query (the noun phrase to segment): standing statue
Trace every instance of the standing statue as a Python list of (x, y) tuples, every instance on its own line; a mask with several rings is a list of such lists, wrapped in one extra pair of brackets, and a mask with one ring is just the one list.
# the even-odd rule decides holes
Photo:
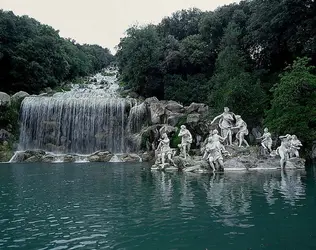
[(190, 132), (186, 127), (185, 125), (181, 125), (181, 128), (178, 136), (181, 137), (182, 137), (181, 144), (177, 146), (179, 146), (181, 150), (181, 152), (185, 159), (186, 159), (187, 154), (189, 154), (190, 148), (192, 141), (192, 136)]
[(247, 135), (248, 135), (248, 131), (246, 122), (243, 121), (240, 115), (236, 115), (236, 123), (235, 127), (232, 128), (234, 129), (238, 129), (238, 131), (236, 135), (237, 140), (239, 141), (238, 146), (241, 147), (243, 142), (245, 143), (248, 148), (249, 146), (249, 145), (247, 141), (245, 140), (244, 136)]
[(289, 155), (291, 143), (291, 135), (288, 134), (284, 136), (279, 136), (279, 137), (281, 140), (281, 145), (276, 149), (276, 153), (281, 157), (280, 164), (281, 168), (284, 168), (286, 164), (286, 162), (289, 158)]
[(272, 151), (272, 141), (271, 134), (268, 129), (269, 128), (265, 128), (264, 131), (263, 135), (260, 137), (255, 139), (262, 139), (261, 144), (263, 148), (268, 150), (269, 153), (273, 152)]
[(162, 168), (166, 167), (165, 166), (165, 158), (167, 155), (167, 159), (175, 166), (175, 164), (172, 158), (174, 155), (173, 151), (170, 147), (170, 141), (166, 133), (163, 133), (161, 139), (159, 139), (159, 143), (155, 153), (156, 153), (156, 159), (157, 157), (156, 163), (161, 163)]
[(229, 108), (227, 107), (225, 107), (223, 113), (215, 117), (211, 123), (212, 124), (218, 119), (220, 118), (219, 122), (219, 126), (221, 129), (221, 136), (228, 139), (228, 144), (231, 145), (232, 145), (232, 134), (231, 127), (232, 129), (235, 118), (234, 120), (234, 113), (229, 112)]
[(290, 142), (290, 155), (288, 156), (293, 157), (299, 157), (299, 150), (302, 145), (301, 141), (299, 140), (298, 139), (296, 135), (292, 135)]

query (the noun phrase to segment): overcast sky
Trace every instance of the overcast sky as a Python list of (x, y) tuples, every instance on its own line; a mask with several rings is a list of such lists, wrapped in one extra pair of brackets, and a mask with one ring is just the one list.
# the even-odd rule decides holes
[(0, 8), (7, 10), (11, 10), (17, 15), (28, 15), (36, 19), (42, 23), (47, 24), (60, 31), (60, 35), (67, 38), (69, 37), (74, 39), (80, 43), (98, 44), (109, 49), (114, 53), (114, 47), (118, 44), (126, 29), (132, 25), (137, 23), (141, 25), (151, 23), (158, 24), (162, 18), (178, 10), (196, 7), (202, 10), (213, 10), (220, 6), (238, 1), (236, 0), (0, 0)]

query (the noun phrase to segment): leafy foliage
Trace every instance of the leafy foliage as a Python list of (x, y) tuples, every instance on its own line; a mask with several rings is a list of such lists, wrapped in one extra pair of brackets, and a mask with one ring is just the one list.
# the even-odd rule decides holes
[(270, 127), (274, 131), (280, 135), (285, 133), (296, 134), (305, 144), (310, 145), (316, 136), (316, 87), (316, 76), (312, 72), (316, 68), (312, 66), (308, 66), (309, 59), (305, 57), (303, 58), (299, 58), (293, 62), (293, 64), (287, 67), (285, 72), (280, 75), (280, 82), (273, 87), (273, 98), (271, 102), (271, 109), (267, 111), (267, 116), (265, 120), (266, 125)]
[(46, 87), (54, 87), (63, 81), (67, 80), (71, 80), (77, 77), (86, 75), (100, 70), (108, 65), (114, 59), (109, 50), (96, 45), (79, 45), (73, 40), (61, 38), (56, 30), (49, 26), (41, 24), (35, 20), (26, 16), (19, 17), (10, 12), (0, 10), (0, 91), (11, 93), (23, 90), (32, 93), (37, 93), (42, 89)]

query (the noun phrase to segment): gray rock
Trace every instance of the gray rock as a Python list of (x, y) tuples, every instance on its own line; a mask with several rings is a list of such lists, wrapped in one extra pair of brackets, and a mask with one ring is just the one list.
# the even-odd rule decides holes
[(192, 113), (194, 114), (189, 114), (187, 117), (187, 121), (185, 122), (190, 123), (198, 123), (200, 120), (201, 115), (197, 113)]
[(0, 92), (0, 106), (7, 107), (11, 105), (11, 99), (9, 95), (4, 92)]
[(165, 108), (173, 113), (182, 113), (184, 112), (184, 108), (183, 105), (180, 104), (174, 101), (168, 101), (168, 102)]
[(94, 153), (89, 156), (88, 159), (91, 162), (109, 162), (113, 156), (113, 154), (108, 151), (98, 151)]
[(65, 155), (63, 161), (66, 162), (75, 162), (76, 160), (76, 159), (75, 155)]
[(49, 163), (50, 163), (55, 161), (55, 157), (52, 155), (47, 155), (42, 158), (42, 162)]
[(30, 157), (25, 160), (24, 162), (32, 163), (35, 162), (41, 162), (42, 160), (42, 156), (38, 155), (34, 155)]
[(0, 129), (0, 141), (4, 141), (8, 139), (13, 135), (4, 129)]
[(139, 155), (135, 154), (125, 154), (122, 156), (122, 160), (125, 162), (140, 162), (142, 159)]
[(11, 98), (12, 102), (19, 102), (21, 101), (26, 97), (30, 95), (26, 92), (24, 91), (20, 91), (18, 92), (13, 95), (12, 96)]
[(171, 115), (167, 118), (167, 124), (171, 126), (176, 126), (179, 122), (181, 119), (181, 118), (185, 119), (185, 114), (175, 113)]
[(208, 112), (208, 106), (206, 104), (202, 103), (193, 103), (195, 102), (191, 103), (189, 107), (186, 107), (186, 112), (189, 113), (195, 113), (204, 114)]

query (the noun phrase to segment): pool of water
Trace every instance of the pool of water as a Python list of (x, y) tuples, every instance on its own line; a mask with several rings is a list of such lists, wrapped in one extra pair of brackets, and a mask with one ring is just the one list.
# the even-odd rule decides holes
[(0, 164), (0, 249), (147, 249), (235, 249), (316, 249), (316, 171), (311, 167), (305, 171), (282, 171), (230, 173), (211, 175), (151, 172), (147, 164), (98, 164), (84, 163), (82, 164)]

